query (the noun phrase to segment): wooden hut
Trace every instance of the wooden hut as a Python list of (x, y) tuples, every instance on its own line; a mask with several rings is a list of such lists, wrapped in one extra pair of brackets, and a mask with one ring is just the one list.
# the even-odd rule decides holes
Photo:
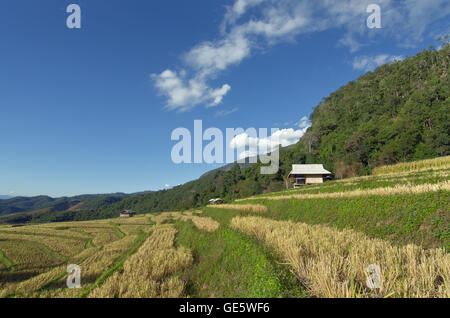
[(124, 211), (120, 212), (120, 217), (123, 218), (128, 217), (132, 217), (136, 215), (136, 212), (131, 210), (122, 210)]
[(323, 182), (332, 178), (332, 173), (328, 171), (324, 168), (322, 164), (294, 164), (290, 173), (288, 177), (291, 184), (295, 188), (303, 185), (324, 183)]
[(211, 204), (221, 204), (223, 203), (223, 199), (219, 198), (213, 198), (215, 199), (210, 199), (209, 202)]

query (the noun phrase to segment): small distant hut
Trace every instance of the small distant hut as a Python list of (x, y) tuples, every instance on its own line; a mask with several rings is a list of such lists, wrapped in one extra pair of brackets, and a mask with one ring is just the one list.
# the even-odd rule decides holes
[(210, 199), (209, 202), (211, 204), (221, 204), (223, 203), (223, 199), (219, 198), (213, 198), (215, 199)]
[(294, 187), (294, 188), (299, 187), (303, 185), (324, 183), (324, 181), (332, 179), (332, 173), (328, 171), (324, 168), (322, 164), (294, 164), (290, 173), (288, 177), (290, 182)]
[(136, 212), (131, 210), (122, 210), (124, 211), (120, 212), (120, 216), (121, 218), (125, 218), (132, 217), (136, 215)]

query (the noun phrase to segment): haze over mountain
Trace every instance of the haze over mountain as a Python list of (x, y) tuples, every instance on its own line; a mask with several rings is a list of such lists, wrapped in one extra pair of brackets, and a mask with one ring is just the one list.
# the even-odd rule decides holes
[(37, 215), (48, 212), (68, 211), (75, 212), (81, 210), (86, 210), (97, 209), (102, 207), (122, 200), (127, 197), (152, 192), (150, 191), (143, 191), (132, 194), (119, 193), (105, 194), (91, 194), (68, 197), (53, 198), (45, 195), (29, 197), (21, 196), (12, 197), (10, 196), (3, 196), (4, 198), (0, 200), (0, 217), (3, 216), (13, 214), (21, 216), (25, 215)]

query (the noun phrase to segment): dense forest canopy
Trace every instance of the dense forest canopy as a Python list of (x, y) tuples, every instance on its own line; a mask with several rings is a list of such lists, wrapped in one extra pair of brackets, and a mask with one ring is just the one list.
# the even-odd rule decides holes
[[(48, 221), (78, 220), (115, 217), (121, 209), (132, 209), (143, 213), (187, 209), (205, 205), (210, 198), (220, 197), (228, 201), (261, 193), (282, 190), (293, 163), (322, 163), (339, 178), (367, 174), (375, 167), (382, 165), (449, 155), (450, 151), (449, 133), (450, 129), (450, 90), (449, 75), (450, 47), (446, 39), (439, 51), (431, 48), (405, 60), (386, 64), (362, 76), (355, 81), (350, 82), (327, 97), (315, 108), (311, 116), (312, 125), (298, 143), (291, 147), (280, 150), (280, 169), (276, 175), (260, 175), (260, 163), (249, 166), (240, 166), (236, 164), (230, 168), (215, 170), (195, 180), (168, 190), (129, 196), (118, 202), (76, 212), (60, 211), (51, 211), (34, 215), (21, 216), (23, 221), (43, 222)], [(11, 222), (18, 221), (12, 217)]]
[(384, 65), (349, 83), (323, 100), (314, 110), (311, 116), (312, 126), (302, 139), (305, 151), (311, 153), (316, 160), (323, 163), (340, 177), (367, 173), (376, 166), (447, 155), (450, 151), (449, 133), (450, 117), (450, 93), (449, 72), (450, 50), (448, 43), (443, 43), (444, 47), (437, 51), (431, 48), (403, 61)]

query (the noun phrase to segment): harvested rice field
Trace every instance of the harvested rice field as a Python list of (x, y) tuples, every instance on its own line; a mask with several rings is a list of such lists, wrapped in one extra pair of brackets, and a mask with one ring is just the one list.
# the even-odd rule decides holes
[[(404, 298), (450, 298), (450, 195), (448, 158), (424, 163), (403, 164), (379, 169), (371, 176), (334, 181), (251, 197), (226, 204), (209, 205), (195, 210), (140, 214), (133, 217), (90, 221), (35, 224), (20, 226), (0, 225), (0, 297), (83, 298), (108, 298), (225, 297), (271, 297)], [(67, 269), (70, 264), (79, 265), (80, 283), (72, 288), (76, 271), (68, 273)]]

